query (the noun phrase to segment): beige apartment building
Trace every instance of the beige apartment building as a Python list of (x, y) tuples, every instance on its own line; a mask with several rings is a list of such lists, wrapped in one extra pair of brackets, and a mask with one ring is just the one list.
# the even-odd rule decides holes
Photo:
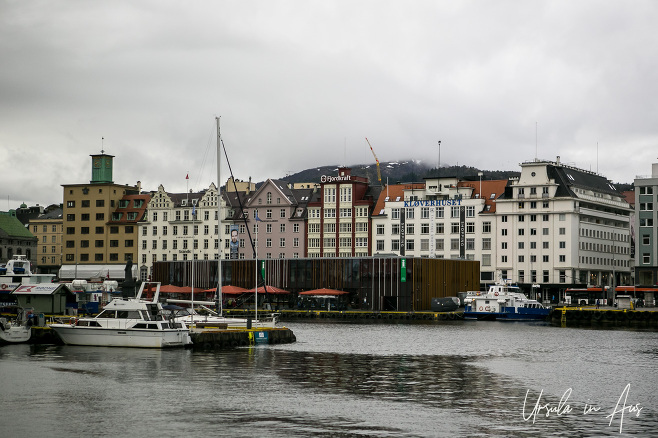
[[(59, 274), (62, 279), (82, 279), (109, 278), (119, 280), (124, 279), (124, 269), (128, 261), (132, 262), (137, 259), (137, 224), (143, 218), (150, 196), (140, 194), (140, 183), (134, 186), (117, 184), (112, 181), (113, 160), (114, 156), (102, 153), (97, 155), (92, 155), (92, 178), (88, 183), (63, 185), (63, 264)], [(136, 265), (132, 265), (132, 276), (136, 277)]]

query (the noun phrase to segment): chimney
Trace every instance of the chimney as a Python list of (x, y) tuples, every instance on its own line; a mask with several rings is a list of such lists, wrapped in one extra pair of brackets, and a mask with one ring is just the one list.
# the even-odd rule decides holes
[(560, 156), (557, 156), (557, 164), (560, 164)]

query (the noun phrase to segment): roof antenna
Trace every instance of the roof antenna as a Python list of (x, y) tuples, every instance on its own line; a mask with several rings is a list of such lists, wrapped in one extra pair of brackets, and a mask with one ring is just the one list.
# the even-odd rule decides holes
[(536, 146), (535, 157), (535, 161), (538, 161), (538, 123), (536, 120)]
[(101, 142), (101, 154), (104, 154), (104, 137), (102, 137)]

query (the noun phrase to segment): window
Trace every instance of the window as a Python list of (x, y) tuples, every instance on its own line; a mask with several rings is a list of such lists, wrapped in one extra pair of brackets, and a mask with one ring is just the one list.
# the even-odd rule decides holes
[(286, 216), (286, 210), (284, 209), (280, 209), (280, 218), (285, 218)]
[(299, 223), (294, 223), (293, 226), (293, 233), (299, 233), (300, 228)]
[(68, 221), (75, 221), (75, 214), (67, 214), (66, 219)]
[(452, 206), (451, 209), (451, 218), (459, 218), (460, 216), (460, 207), (458, 206)]
[(406, 225), (406, 234), (409, 235), (413, 235), (415, 230), (415, 227), (413, 223), (411, 223)]
[(429, 239), (421, 239), (420, 244), (420, 250), (423, 251), (429, 251)]
[(406, 240), (406, 250), (409, 251), (414, 251), (415, 247), (415, 243), (413, 239), (410, 239)]
[(491, 250), (491, 238), (483, 238), (482, 241), (482, 250)]
[(482, 232), (485, 233), (491, 233), (491, 222), (487, 221), (482, 223)]
[(475, 248), (475, 239), (473, 238), (467, 238), (466, 241), (466, 250), (474, 250)]
[(559, 255), (559, 262), (564, 263), (566, 262), (566, 256), (564, 255)]
[(466, 225), (466, 233), (475, 233), (475, 223), (473, 222), (467, 222)]
[(425, 223), (421, 224), (421, 234), (429, 234), (430, 228), (429, 223)]
[(414, 219), (415, 215), (415, 210), (412, 208), (406, 208), (405, 211), (405, 215), (406, 219)]
[(280, 240), (280, 245), (278, 245), (282, 248), (286, 247), (285, 246), (285, 238), (281, 237)]
[(437, 223), (436, 226), (436, 231), (435, 229), (436, 234), (443, 234), (444, 232), (444, 224), (442, 223)]
[(272, 248), (272, 240), (271, 238), (267, 238), (266, 241), (266, 247), (270, 248), (271, 246)]
[(485, 266), (491, 266), (491, 255), (489, 254), (483, 254), (482, 257), (482, 265)]
[(565, 235), (566, 233), (566, 228), (559, 228), (559, 234), (561, 235)]
[(430, 207), (421, 207), (421, 219), (429, 219), (429, 211)]
[(547, 263), (549, 262), (549, 256), (547, 255), (543, 255), (542, 258), (542, 262)]
[(459, 239), (451, 239), (450, 242), (450, 250), (455, 251), (455, 250), (459, 250)]
[(399, 220), (400, 218), (400, 208), (392, 208), (391, 211), (391, 218), (394, 220)]
[(459, 224), (458, 222), (455, 222), (451, 223), (451, 233), (454, 234), (459, 234), (460, 229)]
[(502, 236), (506, 236), (508, 235), (507, 230), (508, 229), (501, 229), (501, 234)]
[(280, 226), (280, 233), (285, 233), (286, 231), (286, 225), (285, 223), (281, 223)]
[(444, 213), (445, 215), (444, 208), (445, 207), (436, 207), (436, 212), (435, 217), (438, 218), (444, 218)]
[(376, 227), (376, 234), (379, 235), (384, 235), (385, 231), (384, 226), (383, 224), (378, 224)]

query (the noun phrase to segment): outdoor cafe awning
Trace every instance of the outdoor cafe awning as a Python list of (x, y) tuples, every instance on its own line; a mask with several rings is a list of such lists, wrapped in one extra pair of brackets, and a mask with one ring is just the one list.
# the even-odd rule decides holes
[[(236, 286), (228, 285), (222, 285), (221, 288), (222, 295), (239, 295), (245, 293), (252, 292), (253, 294), (253, 290), (250, 291), (250, 290)], [(210, 288), (212, 289), (207, 289), (203, 291), (205, 292), (216, 292), (216, 288)]]
[(301, 292), (300, 291), (299, 295), (314, 296), (336, 296), (348, 294), (350, 293), (346, 291), (332, 290), (334, 289), (321, 288), (323, 289), (318, 289)]
[[(271, 294), (290, 294), (290, 292), (279, 288), (267, 285), (264, 287), (262, 286), (257, 289), (257, 293), (260, 294), (268, 293)], [(253, 293), (255, 289), (251, 289), (247, 291)]]

